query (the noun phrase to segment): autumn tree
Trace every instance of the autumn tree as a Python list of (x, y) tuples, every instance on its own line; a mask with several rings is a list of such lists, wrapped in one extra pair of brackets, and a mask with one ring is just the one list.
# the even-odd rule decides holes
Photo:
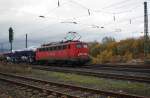
[[(125, 62), (129, 61), (133, 59), (137, 59), (139, 58), (143, 59), (144, 55), (144, 41), (143, 37), (137, 38), (130, 38), (123, 40), (118, 41), (120, 42), (116, 42), (114, 38), (110, 37), (105, 37), (103, 38), (101, 44), (100, 42), (96, 42), (96, 41), (92, 43), (88, 46), (90, 46), (90, 54), (93, 59), (94, 63), (99, 63), (114, 62), (114, 61), (117, 62), (117, 61), (120, 62)], [(150, 53), (149, 54), (150, 56)]]

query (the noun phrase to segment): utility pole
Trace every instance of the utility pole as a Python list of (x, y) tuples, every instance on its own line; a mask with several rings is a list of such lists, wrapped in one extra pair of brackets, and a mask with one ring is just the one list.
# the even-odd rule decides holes
[(149, 50), (147, 49), (149, 49), (149, 45), (148, 40), (149, 42), (148, 33), (148, 15), (147, 6), (147, 2), (144, 2), (144, 55), (146, 60)]
[(1, 51), (3, 54), (4, 50), (3, 47), (3, 43), (0, 43), (1, 47)]
[(26, 33), (26, 44), (25, 45), (27, 49), (28, 46), (28, 38)]

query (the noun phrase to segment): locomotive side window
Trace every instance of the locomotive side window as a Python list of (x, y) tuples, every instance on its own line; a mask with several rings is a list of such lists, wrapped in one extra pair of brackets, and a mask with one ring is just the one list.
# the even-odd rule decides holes
[(54, 50), (52, 49), (54, 48), (50, 47), (50, 51)]
[(56, 46), (56, 50), (58, 50), (58, 46)]
[(39, 48), (38, 51), (41, 51), (41, 48)]
[(45, 51), (45, 48), (42, 48), (42, 51)]
[(60, 48), (61, 51), (63, 49), (61, 45)]
[(53, 49), (54, 50), (58, 49), (57, 48), (56, 45)]
[(58, 46), (58, 50), (62, 50), (62, 46)]
[(52, 48), (53, 52), (55, 49), (54, 45)]
[(53, 51), (53, 47), (50, 47), (50, 51)]
[(51, 51), (51, 47), (48, 47), (48, 51)]
[(41, 52), (42, 51), (48, 51), (61, 50), (69, 48), (68, 49), (70, 48), (70, 45), (62, 45), (60, 46), (55, 46), (49, 47), (41, 48), (37, 49)]
[(57, 47), (55, 45), (54, 50), (57, 50)]
[(63, 49), (66, 49), (66, 45), (63, 45)]
[(70, 49), (70, 45), (68, 45), (68, 49)]
[(76, 47), (78, 48), (82, 48), (82, 44), (77, 44)]
[(58, 46), (56, 46), (56, 50), (59, 50)]
[(40, 47), (39, 51), (41, 52), (42, 50)]
[(51, 47), (50, 48), (49, 46), (48, 51), (51, 51)]

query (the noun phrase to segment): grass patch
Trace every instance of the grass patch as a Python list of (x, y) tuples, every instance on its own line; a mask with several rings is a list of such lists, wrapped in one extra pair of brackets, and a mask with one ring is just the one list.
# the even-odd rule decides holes
[(108, 90), (124, 92), (145, 96), (150, 96), (150, 84), (145, 83), (133, 82), (121, 80), (117, 80), (101, 78), (90, 76), (86, 76), (74, 74), (69, 73), (55, 72), (50, 71), (36, 70), (32, 69), (29, 65), (25, 65), (21, 64), (22, 65), (16, 64), (0, 64), (0, 71), (5, 72), (7, 72), (21, 74), (25, 75), (39, 78), (49, 80), (53, 80), (55, 81), (68, 83), (72, 84), (81, 85), (94, 88), (98, 88), (104, 90)]
[(29, 65), (25, 65), (21, 64), (22, 65), (16, 64), (0, 64), (0, 71), (3, 72), (17, 73), (23, 73), (21, 74), (31, 73), (32, 69)]
[(140, 95), (145, 96), (150, 96), (150, 84), (144, 83), (134, 82), (119, 80), (108, 79), (95, 77), (91, 76), (86, 76), (74, 74), (68, 73), (57, 72), (47, 71), (37, 70), (33, 70), (33, 73), (37, 75), (39, 77), (45, 78), (48, 79), (56, 79), (58, 81), (71, 83), (79, 85), (83, 85), (85, 86), (99, 88), (103, 90), (108, 90), (124, 92)]

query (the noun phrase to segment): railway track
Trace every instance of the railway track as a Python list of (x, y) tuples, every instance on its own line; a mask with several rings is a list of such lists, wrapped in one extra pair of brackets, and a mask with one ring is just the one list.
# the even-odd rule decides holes
[(43, 66), (33, 66), (33, 68), (42, 70), (51, 71), (63, 72), (68, 73), (72, 73), (84, 75), (99, 77), (104, 78), (118, 79), (125, 80), (140, 82), (143, 82), (150, 83), (150, 77), (148, 76), (140, 76), (128, 75), (122, 74), (112, 73), (102, 72), (97, 70), (82, 68), (78, 69), (80, 68), (71, 68), (65, 67), (61, 68), (59, 67)]
[(91, 65), (86, 65), (89, 67), (93, 66), (96, 67), (109, 67), (122, 68), (133, 68), (142, 69), (140, 68), (145, 69), (150, 69), (150, 65), (142, 64), (95, 64)]
[[(100, 68), (89, 68), (92, 69), (96, 69), (105, 70), (109, 70), (120, 71), (133, 72), (146, 73), (150, 73), (150, 69), (146, 69), (132, 68), (121, 68), (107, 67), (102, 67)], [(85, 67), (83, 68), (87, 68), (89, 67)]]
[(121, 71), (135, 72), (144, 73), (150, 73), (150, 68), (142, 67), (129, 67), (115, 66), (110, 66), (100, 65), (94, 66), (90, 65), (92, 66), (82, 66), (82, 68), (95, 69), (104, 70), (108, 70)]
[(80, 86), (71, 85), (59, 83), (54, 82), (50, 81), (46, 81), (35, 78), (21, 76), (12, 74), (4, 73), (0, 72), (0, 80), (3, 81), (13, 84), (18, 85), (22, 87), (27, 87), (33, 90), (30, 91), (37, 90), (43, 93), (44, 92), (43, 96), (41, 97), (47, 98), (47, 96), (52, 95), (56, 96), (60, 98), (148, 98), (148, 97), (133, 95), (124, 93), (114, 92), (99, 90), (97, 89), (87, 88)]

